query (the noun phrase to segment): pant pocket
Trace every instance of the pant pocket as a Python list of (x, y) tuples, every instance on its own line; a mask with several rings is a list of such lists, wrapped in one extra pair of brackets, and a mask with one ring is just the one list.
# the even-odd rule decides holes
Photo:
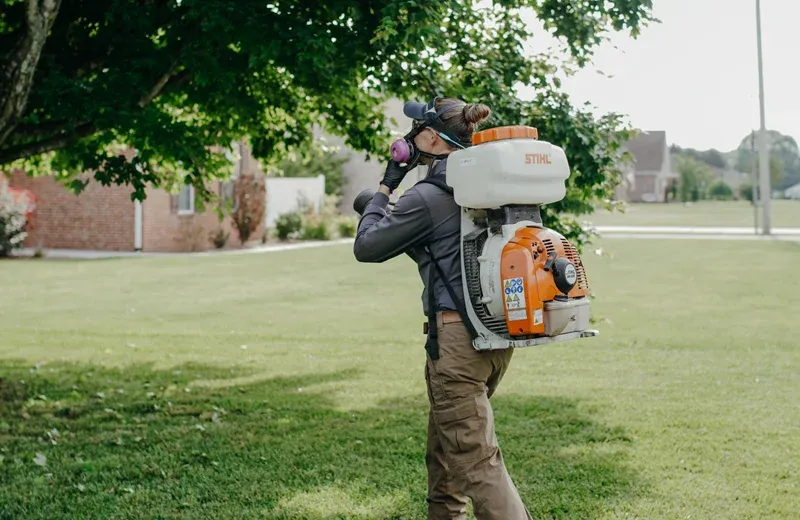
[(433, 361), (429, 358), (426, 362), (425, 372), (426, 384), (430, 403), (432, 409), (436, 406), (435, 403), (445, 401), (447, 396), (444, 390), (444, 385), (441, 377), (437, 372)]
[(444, 453), (453, 467), (466, 468), (471, 464), (485, 458), (495, 452), (497, 445), (495, 436), (493, 415), (488, 403), (488, 399), (484, 394), (480, 396), (471, 396), (462, 398), (439, 405), (434, 409), (434, 415), (439, 431)]

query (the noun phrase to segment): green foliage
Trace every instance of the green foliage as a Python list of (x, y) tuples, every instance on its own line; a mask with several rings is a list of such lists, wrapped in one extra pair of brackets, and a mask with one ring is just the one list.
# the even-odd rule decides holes
[(754, 200), (754, 194), (758, 193), (757, 188), (755, 191), (751, 182), (745, 182), (740, 185), (739, 190), (740, 198), (753, 202)]
[(701, 151), (689, 148), (685, 149), (673, 144), (670, 148), (671, 153), (681, 156), (685, 156), (696, 160), (714, 168), (725, 169), (728, 167), (726, 158), (722, 153), (715, 149)]
[(355, 236), (357, 229), (359, 220), (357, 217), (343, 216), (339, 218), (338, 227), (339, 235), (344, 238), (350, 238)]
[(331, 240), (334, 231), (342, 218), (337, 209), (340, 197), (333, 195), (326, 195), (317, 213), (312, 206), (303, 214), (303, 227), (300, 235), (302, 240)]
[[(541, 139), (557, 144), (564, 148), (571, 169), (565, 199), (542, 207), (542, 216), (544, 224), (561, 233), (580, 250), (592, 236), (590, 232), (582, 228), (578, 220), (565, 214), (578, 217), (592, 213), (595, 207), (612, 208), (611, 200), (616, 187), (621, 181), (623, 164), (631, 159), (629, 154), (621, 149), (621, 144), (632, 138), (634, 132), (625, 125), (621, 116), (614, 114), (595, 116), (590, 110), (575, 108), (564, 94), (542, 92), (537, 97), (537, 101), (526, 105), (522, 113), (523, 121), (538, 128)], [(514, 124), (513, 114), (503, 112), (500, 124)]]
[[(784, 176), (784, 165), (782, 160), (778, 157), (772, 154), (769, 158), (769, 166), (771, 186), (775, 189), (781, 184), (781, 180)], [(757, 160), (755, 164), (755, 168), (757, 179), (760, 179), (760, 162)]]
[(341, 196), (343, 187), (346, 183), (343, 166), (348, 161), (347, 157), (339, 154), (337, 150), (327, 146), (323, 143), (315, 140), (290, 152), (284, 159), (277, 163), (271, 173), (288, 177), (317, 177), (322, 174), (325, 179), (325, 193), (328, 195)]
[(707, 191), (708, 198), (712, 200), (733, 200), (734, 194), (730, 186), (721, 179), (717, 179), (709, 184)]
[(304, 240), (331, 240), (331, 229), (330, 222), (326, 221), (321, 215), (315, 214), (310, 214), (305, 216), (300, 237)]
[[(619, 179), (619, 140), (625, 140), (627, 129), (617, 114), (599, 116), (573, 104), (560, 91), (561, 77), (587, 64), (598, 44), (614, 31), (627, 31), (634, 36), (651, 20), (652, 0), (583, 0), (577, 9), (574, 0), (495, 0), (486, 2), (383, 0), (356, 2), (269, 3), (262, 0), (198, 0), (179, 2), (152, 2), (64, 0), (46, 43), (23, 118), (0, 147), (0, 165), (28, 157), (41, 172), (55, 171), (77, 191), (76, 172), (92, 169), (103, 183), (131, 184), (135, 197), (143, 198), (147, 183), (170, 188), (187, 180), (198, 188), (198, 200), (212, 197), (203, 187), (209, 179), (229, 175), (233, 163), (224, 151), (240, 138), (251, 145), (255, 156), (270, 165), (310, 138), (314, 123), (333, 134), (344, 136), (347, 146), (388, 159), (389, 136), (382, 103), (391, 97), (426, 99), (434, 95), (455, 95), (489, 104), (495, 113), (489, 125), (526, 124), (539, 127), (541, 138), (563, 146), (574, 169), (566, 199), (544, 209), (549, 224), (580, 245), (586, 237), (575, 219), (557, 219), (562, 212), (583, 215), (606, 203)], [(534, 36), (535, 26), (522, 18), (521, 10), (533, 11), (544, 27), (558, 39), (560, 48), (531, 56), (523, 44)], [(5, 41), (13, 41), (24, 29), (23, 10), (15, 10), (3, 23)], [(520, 101), (515, 93), (520, 86), (530, 86), (538, 93), (532, 101)], [(137, 149), (137, 155), (123, 161), (118, 154), (125, 146)]]
[(277, 237), (281, 240), (286, 240), (299, 234), (303, 226), (303, 219), (301, 214), (296, 212), (291, 212), (280, 215), (275, 222), (275, 229)]
[[(772, 187), (777, 190), (782, 190), (800, 182), (800, 151), (794, 138), (776, 131), (768, 131), (768, 147), (770, 155), (770, 175)], [(735, 152), (736, 160), (736, 169), (742, 172), (751, 173), (754, 167), (759, 172), (758, 143), (757, 135), (750, 135), (743, 139), (739, 147)]]
[(679, 182), (678, 189), (679, 197), (682, 202), (695, 202), (705, 197), (706, 191), (712, 175), (707, 165), (689, 157), (684, 156), (680, 156), (677, 167), (679, 175)]

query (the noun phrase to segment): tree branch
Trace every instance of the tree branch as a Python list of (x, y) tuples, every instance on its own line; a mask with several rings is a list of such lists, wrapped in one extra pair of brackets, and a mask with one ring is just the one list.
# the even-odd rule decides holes
[(43, 47), (60, 8), (61, 0), (28, 0), (26, 8), (26, 32), (14, 49), (0, 64), (0, 146), (4, 142), (16, 126), (17, 122), (24, 112)]
[(150, 91), (139, 100), (138, 105), (140, 108), (144, 108), (148, 104), (154, 99), (159, 96), (162, 90), (172, 77), (172, 74), (178, 64), (178, 59), (176, 59), (165, 74), (161, 76), (157, 82)]
[[(46, 122), (39, 125), (27, 125), (23, 128), (16, 127), (15, 136), (20, 135), (24, 138), (39, 138), (39, 141), (12, 146), (6, 149), (0, 148), (0, 165), (9, 163), (13, 161), (64, 148), (82, 138), (94, 133), (98, 130), (93, 123), (84, 121), (76, 124), (73, 132), (69, 134), (64, 134), (64, 128), (72, 122), (66, 121)], [(169, 72), (163, 75), (149, 92), (140, 99), (138, 106), (142, 108), (160, 95), (167, 88), (182, 85), (191, 78), (191, 71), (183, 70), (175, 75), (171, 74), (177, 65), (177, 60), (170, 68)]]
[(92, 123), (83, 123), (75, 128), (74, 133), (63, 135), (56, 135), (43, 140), (11, 147), (4, 150), (0, 150), (0, 165), (9, 163), (16, 160), (42, 154), (51, 151), (61, 149), (81, 139), (97, 132), (96, 126)]
[(14, 145), (14, 141), (29, 141), (33, 139), (41, 140), (64, 132), (68, 126), (77, 127), (89, 122), (87, 121), (59, 120), (57, 121), (45, 121), (36, 125), (32, 124), (21, 124), (16, 126), (8, 144)]
[(185, 69), (177, 74), (171, 77), (165, 86), (165, 88), (173, 87), (182, 85), (191, 78), (191, 71)]

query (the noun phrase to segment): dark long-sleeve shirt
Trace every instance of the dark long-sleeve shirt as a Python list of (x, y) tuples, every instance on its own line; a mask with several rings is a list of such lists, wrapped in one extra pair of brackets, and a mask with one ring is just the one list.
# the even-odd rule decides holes
[[(461, 273), (460, 232), (460, 209), (451, 194), (432, 184), (418, 183), (404, 192), (391, 211), (387, 211), (389, 197), (379, 192), (365, 209), (359, 224), (354, 246), (355, 258), (361, 262), (383, 262), (406, 253), (416, 262), (424, 287), (422, 295), (423, 313), (428, 314), (429, 269), (433, 268), (425, 246), (429, 246), (458, 297), (463, 298)], [(437, 310), (453, 310), (457, 309), (438, 275), (433, 286)], [(446, 159), (435, 163), (429, 175), (445, 177), (446, 172)]]

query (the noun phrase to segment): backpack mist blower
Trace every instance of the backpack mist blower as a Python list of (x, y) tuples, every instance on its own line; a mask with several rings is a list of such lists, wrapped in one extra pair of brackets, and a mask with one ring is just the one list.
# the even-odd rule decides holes
[[(475, 134), (470, 147), (452, 152), (448, 155), (446, 182), (433, 178), (422, 180), (452, 192), (456, 202), (461, 208), (461, 258), (463, 293), (467, 301), (461, 303), (459, 311), (473, 338), (473, 347), (479, 351), (533, 346), (596, 336), (598, 331), (590, 329), (590, 291), (584, 266), (576, 249), (564, 236), (543, 226), (539, 205), (560, 201), (565, 195), (570, 170), (563, 148), (538, 139), (538, 131), (533, 127), (515, 126), (489, 129)], [(375, 193), (366, 189), (354, 201), (354, 208), (360, 214)]]

